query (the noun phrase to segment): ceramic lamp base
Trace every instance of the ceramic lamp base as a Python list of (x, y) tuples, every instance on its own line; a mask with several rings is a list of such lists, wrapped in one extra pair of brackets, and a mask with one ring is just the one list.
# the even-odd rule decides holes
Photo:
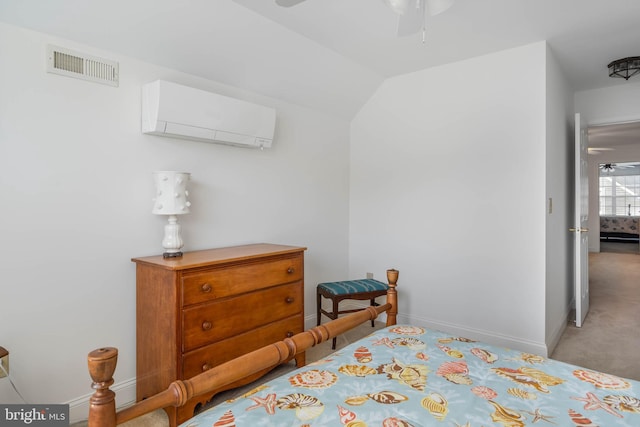
[(163, 258), (178, 258), (183, 256), (183, 253), (179, 251), (177, 252), (167, 252), (163, 253)]
[(179, 257), (183, 255), (180, 250), (183, 246), (183, 241), (181, 237), (181, 228), (176, 215), (170, 215), (168, 218), (168, 224), (165, 225), (164, 230), (164, 237), (162, 243), (165, 250), (162, 257), (167, 258)]

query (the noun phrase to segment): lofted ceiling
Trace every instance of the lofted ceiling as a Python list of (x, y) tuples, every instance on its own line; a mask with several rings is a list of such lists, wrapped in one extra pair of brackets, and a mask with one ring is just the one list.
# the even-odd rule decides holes
[(284, 8), (277, 6), (274, 0), (234, 0), (238, 3), (359, 63), (385, 77), (393, 76), (543, 40), (547, 40), (577, 91), (622, 83), (608, 78), (606, 66), (610, 61), (624, 57), (640, 55), (640, 25), (640, 2), (631, 0), (456, 0), (450, 9), (427, 20), (426, 43), (422, 43), (421, 34), (400, 38), (396, 36), (397, 18), (381, 0), (306, 0), (294, 7)]
[(31, 29), (192, 74), (330, 113), (349, 120), (386, 78), (535, 42), (546, 40), (575, 91), (633, 83), (608, 77), (606, 64), (615, 59), (640, 55), (640, 0), (456, 0), (450, 9), (427, 20), (425, 44), (421, 34), (405, 37), (396, 37), (397, 16), (380, 0), (307, 0), (291, 8), (278, 7), (273, 0), (112, 0), (105, 2), (78, 0), (0, 0), (0, 21)]

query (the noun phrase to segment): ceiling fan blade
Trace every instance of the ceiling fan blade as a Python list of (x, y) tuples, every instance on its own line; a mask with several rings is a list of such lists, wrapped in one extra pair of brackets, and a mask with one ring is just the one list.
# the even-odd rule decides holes
[(600, 147), (589, 147), (588, 150), (588, 154), (597, 155), (598, 155), (605, 151), (613, 151), (613, 149), (612, 148)]
[(285, 7), (289, 7), (294, 6), (304, 1), (305, 0), (276, 0), (276, 3), (280, 6)]
[(424, 24), (424, 19), (423, 10), (415, 10), (417, 11), (412, 11), (399, 16), (398, 21), (398, 30), (397, 34), (401, 37), (408, 36), (415, 34), (423, 28)]
[(455, 0), (426, 0), (427, 9), (430, 15), (433, 16), (437, 15), (445, 11), (450, 8), (453, 4)]
[(383, 0), (383, 2), (397, 14), (402, 15), (406, 13), (409, 8), (410, 4), (415, 2), (415, 0)]

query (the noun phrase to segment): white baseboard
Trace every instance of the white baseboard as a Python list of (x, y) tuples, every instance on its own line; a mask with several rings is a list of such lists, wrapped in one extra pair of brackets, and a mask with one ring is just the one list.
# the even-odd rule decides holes
[[(562, 336), (565, 331), (567, 326), (567, 322), (563, 322), (562, 324), (557, 327), (555, 331), (552, 333), (548, 342), (548, 356), (550, 356), (562, 337)], [(569, 314), (567, 314), (567, 321)]]
[(576, 312), (572, 310), (574, 310), (575, 306), (575, 299), (574, 297), (566, 308), (566, 312), (564, 317), (565, 321), (558, 325), (557, 326), (551, 335), (548, 341), (548, 348), (549, 354), (550, 356), (558, 344), (567, 327), (572, 321), (575, 323), (575, 318), (570, 318), (570, 316)]
[[(554, 347), (548, 347), (546, 343), (535, 342), (482, 330), (470, 328), (450, 323), (440, 321), (402, 314), (397, 314), (397, 323), (428, 327), (428, 328), (446, 332), (471, 339), (474, 339), (498, 346), (510, 348), (547, 357), (550, 350)], [(369, 304), (365, 302), (359, 303), (355, 301), (350, 301), (341, 308), (366, 308)], [(315, 326), (316, 315), (312, 315), (305, 318), (305, 329)], [(554, 346), (560, 338), (564, 329), (555, 332), (554, 338)], [(378, 321), (386, 322), (386, 313), (377, 318)], [(324, 318), (323, 322), (329, 319)]]
[(317, 317), (314, 313), (313, 315), (309, 315), (304, 318), (304, 330), (308, 330), (316, 326), (316, 317)]
[[(119, 409), (129, 406), (136, 402), (136, 379), (132, 377), (132, 379), (116, 384), (110, 388), (116, 393), (116, 407)], [(71, 425), (72, 424), (80, 421), (87, 420), (89, 411), (89, 399), (93, 393), (88, 393), (86, 395), (64, 403), (69, 405), (70, 412), (69, 416)]]
[(423, 326), (428, 328), (445, 332), (458, 336), (485, 342), (492, 345), (509, 348), (546, 357), (548, 353), (547, 345), (543, 343), (531, 341), (487, 331), (467, 327), (450, 323), (399, 314), (397, 324), (408, 324), (418, 326)]

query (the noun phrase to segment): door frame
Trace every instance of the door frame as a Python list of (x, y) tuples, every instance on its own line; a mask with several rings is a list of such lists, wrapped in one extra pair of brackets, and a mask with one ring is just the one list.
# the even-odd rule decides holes
[[(634, 151), (631, 145), (627, 146), (615, 146), (619, 149), (609, 152), (605, 152), (596, 155), (588, 154), (589, 184), (589, 198), (588, 202), (589, 210), (589, 252), (600, 253), (599, 222), (599, 175), (598, 166), (600, 163), (619, 162), (628, 162), (637, 160), (629, 160), (636, 157), (640, 162), (640, 145), (639, 143)], [(640, 117), (626, 117), (622, 118), (615, 118), (590, 122), (586, 123), (587, 128), (620, 124), (634, 123), (635, 122), (640, 123)], [(625, 160), (620, 160), (621, 155)]]
[(574, 262), (574, 278), (573, 283), (575, 307), (575, 323), (576, 327), (582, 327), (588, 313), (590, 305), (589, 278), (589, 248), (588, 244), (589, 238), (589, 180), (588, 127), (586, 119), (579, 113), (574, 113), (574, 208), (573, 223), (569, 231), (573, 234)]

